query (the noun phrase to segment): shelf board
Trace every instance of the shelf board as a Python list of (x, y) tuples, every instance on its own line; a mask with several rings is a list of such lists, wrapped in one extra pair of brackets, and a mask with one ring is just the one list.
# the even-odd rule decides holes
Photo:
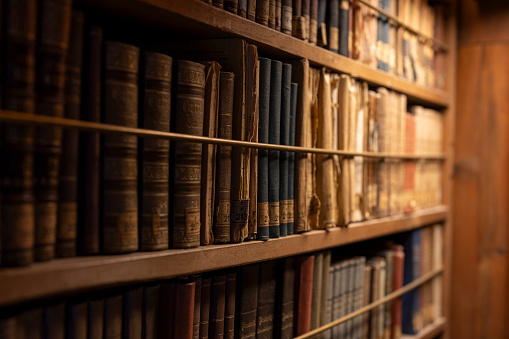
[(429, 87), (421, 86), (404, 79), (373, 68), (354, 60), (329, 51), (323, 48), (315, 46), (301, 40), (223, 10), (199, 0), (176, 1), (158, 0), (111, 0), (107, 1), (97, 0), (81, 0), (86, 5), (91, 5), (95, 8), (102, 8), (127, 17), (148, 22), (157, 27), (167, 28), (182, 32), (184, 26), (186, 32), (195, 36), (205, 38), (235, 37), (244, 39), (257, 45), (260, 53), (271, 57), (282, 58), (307, 58), (311, 64), (326, 67), (337, 72), (350, 74), (354, 77), (362, 79), (375, 86), (382, 86), (406, 94), (411, 102), (439, 108), (447, 107), (451, 99), (450, 95), (445, 91)]
[(59, 259), (22, 268), (0, 268), (0, 307), (30, 300), (117, 286), (164, 279), (247, 264), (326, 249), (414, 229), (426, 225), (446, 220), (448, 212), (448, 207), (442, 205), (405, 215), (400, 215), (357, 223), (352, 228), (336, 228), (328, 230), (318, 230), (267, 241), (252, 241), (234, 244), (202, 246), (198, 248), (182, 250), (168, 250), (156, 252), (137, 252), (133, 254), (89, 256)]
[(445, 317), (440, 317), (432, 323), (423, 328), (418, 334), (414, 335), (409, 335), (405, 334), (401, 335), (401, 339), (432, 339), (444, 332), (447, 322)]

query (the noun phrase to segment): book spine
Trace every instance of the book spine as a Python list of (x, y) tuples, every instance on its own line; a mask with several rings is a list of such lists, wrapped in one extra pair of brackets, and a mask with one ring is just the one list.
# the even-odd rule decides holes
[(236, 272), (226, 274), (225, 300), (224, 330), (224, 339), (234, 339), (235, 329), (235, 316), (236, 294)]
[(160, 295), (160, 284), (144, 286), (143, 291), (142, 319), (142, 338), (144, 339), (157, 338), (157, 334), (159, 323), (159, 311), (160, 303), (159, 305)]
[(225, 328), (225, 295), (226, 275), (224, 274), (212, 276), (211, 287), (211, 292), (210, 311), (209, 315), (210, 319), (209, 330), (209, 337), (216, 338), (224, 338)]
[[(290, 145), (290, 121), (291, 99), (291, 78), (292, 68), (291, 64), (284, 63), (282, 69), (281, 102), (280, 139), (280, 145)], [(279, 191), (280, 208), (279, 212), (280, 228), (280, 236), (284, 236), (288, 235), (288, 220), (289, 210), (288, 185), (289, 183), (288, 178), (289, 152), (280, 152)]]
[(349, 29), (349, 0), (340, 0), (339, 7), (339, 16), (338, 29), (339, 37), (338, 54), (348, 57), (349, 55), (348, 41)]
[(174, 297), (175, 303), (170, 305), (174, 308), (173, 334), (173, 338), (192, 339), (193, 333), (193, 328), (195, 288), (195, 281), (186, 281), (178, 282), (175, 285)]
[(317, 45), (317, 32), (318, 10), (318, 0), (310, 0), (310, 11), (309, 32), (309, 43), (313, 45)]
[(257, 338), (271, 338), (272, 336), (274, 325), (275, 298), (276, 286), (276, 261), (272, 260), (273, 261), (264, 262), (260, 264), (259, 278), (258, 282), (257, 321), (256, 328)]
[[(259, 112), (258, 104), (259, 90), (259, 64), (256, 46), (252, 45), (248, 45), (248, 51), (246, 67), (246, 110), (247, 136), (246, 140), (254, 142), (258, 142)], [(249, 198), (250, 202), (249, 207), (248, 239), (256, 239), (258, 219), (257, 206), (258, 180), (258, 149), (248, 149), (249, 155)]]
[[(392, 248), (394, 254), (393, 261), (393, 266), (392, 285), (391, 287), (392, 291), (396, 291), (403, 286), (404, 258), (404, 251), (403, 246), (399, 245), (394, 245), (390, 248)], [(402, 312), (402, 301), (401, 297), (393, 300), (390, 305), (391, 326), (390, 331), (390, 338), (397, 339), (401, 337), (402, 330), (401, 326)]]
[[(189, 142), (178, 142), (175, 145), (174, 188), (173, 233), (173, 248), (188, 248), (200, 246), (200, 199), (202, 144)], [(178, 67), (176, 105), (176, 132), (185, 134), (201, 136), (203, 132), (204, 100), (205, 88), (205, 67), (195, 62), (180, 60), (177, 63)]]
[[(41, 339), (43, 332), (43, 313), (44, 309), (41, 307), (36, 307), (24, 311), (16, 316), (18, 327), (17, 336), (11, 338), (26, 338)], [(69, 328), (75, 328), (80, 327), (77, 331), (73, 331), (69, 338), (81, 338), (86, 339), (86, 303), (84, 308), (78, 306), (77, 312), (74, 314), (78, 317), (71, 319), (74, 315), (69, 313), (67, 316)], [(0, 338), (10, 338), (7, 333), (2, 332), (1, 325), (0, 323)], [(76, 333), (76, 336), (72, 335), (79, 330), (84, 330), (84, 335), (80, 333)], [(85, 313), (83, 317), (81, 310), (84, 309)], [(13, 332), (12, 334), (17, 334)], [(69, 333), (69, 331), (65, 334)]]
[(237, 13), (240, 17), (247, 18), (247, 14), (248, 0), (240, 0), (238, 6), (238, 11)]
[(254, 264), (241, 267), (238, 272), (240, 273), (237, 277), (237, 289), (239, 292), (239, 298), (237, 298), (236, 307), (236, 324), (235, 329), (237, 338), (248, 339), (252, 339), (256, 338), (257, 309), (258, 291), (259, 264)]
[(211, 277), (207, 275), (203, 275), (201, 282), (201, 292), (200, 313), (199, 339), (204, 339), (208, 338), (209, 328), (210, 303), (211, 283)]
[(200, 337), (200, 326), (201, 304), (201, 296), (202, 286), (201, 288), (202, 279), (201, 275), (196, 275), (198, 276), (192, 276), (192, 280), (194, 281), (195, 285), (194, 311), (193, 314), (193, 334), (192, 338), (195, 339), (199, 339)]
[(310, 23), (310, 22), (311, 0), (302, 0), (302, 4), (303, 32), (303, 40), (307, 42), (309, 41), (310, 33), (309, 29)]
[[(60, 164), (60, 173), (59, 194), (58, 217), (56, 240), (56, 257), (66, 257), (75, 256), (77, 251), (77, 226), (78, 216), (77, 212), (78, 204), (78, 167), (79, 131), (71, 129), (64, 129), (62, 137), (62, 159), (65, 159)], [(65, 100), (64, 117), (72, 119), (80, 119), (81, 79), (83, 49), (84, 19), (83, 13), (75, 11), (72, 14), (69, 51), (67, 59), (65, 93)]]
[(276, 6), (276, 0), (269, 0), (269, 12), (268, 27), (272, 29), (275, 29), (275, 24), (276, 26), (275, 20), (276, 14), (275, 16)]
[(292, 33), (292, 18), (293, 14), (292, 1), (290, 0), (282, 0), (282, 4), (281, 23), (281, 31), (286, 34), (291, 35)]
[(267, 26), (269, 25), (270, 7), (270, 0), (257, 0), (256, 7), (256, 22), (257, 22), (262, 25)]
[(95, 299), (89, 301), (88, 309), (87, 324), (87, 339), (103, 338), (104, 317), (105, 301), (104, 299)]
[[(215, 165), (217, 147), (214, 145), (202, 145), (202, 154), (201, 165), (202, 169), (201, 180), (201, 208), (200, 222), (201, 226), (200, 235), (200, 241), (201, 245), (207, 245), (212, 244), (214, 239), (212, 229), (213, 227), (216, 173), (216, 163)], [(216, 62), (205, 62), (206, 69), (205, 102), (203, 135), (209, 137), (217, 137), (219, 107), (220, 79), (220, 72), (221, 66)]]
[(223, 0), (212, 0), (212, 4), (217, 7), (222, 8), (224, 8)]
[(281, 339), (289, 338), (293, 337), (294, 309), (295, 278), (295, 258), (286, 258), (284, 265), (284, 276), (282, 280), (282, 302), (281, 309)]
[(0, 337), (7, 339), (17, 339), (24, 333), (20, 333), (21, 329), (19, 322), (19, 315), (9, 315), (7, 316), (3, 316), (0, 320)]
[[(38, 36), (36, 80), (37, 104), (36, 113), (41, 115), (59, 117), (64, 117), (66, 65), (71, 21), (71, 0), (62, 1), (49, 0), (40, 2), (40, 18)], [(34, 170), (35, 219), (35, 240), (34, 255), (36, 261), (43, 261), (52, 259), (55, 255), (57, 220), (59, 174), (62, 140), (62, 129), (57, 127), (41, 127), (35, 127)]]
[(319, 326), (323, 326), (329, 323), (327, 315), (328, 300), (329, 284), (329, 272), (331, 265), (331, 250), (323, 252), (323, 262), (321, 282), (322, 284), (321, 288), (320, 315), (320, 319)]
[[(79, 191), (83, 197), (78, 203), (79, 213), (78, 237), (79, 243), (79, 252), (85, 254), (97, 254), (100, 250), (100, 232), (99, 228), (100, 222), (100, 160), (101, 158), (100, 137), (99, 133), (93, 132), (85, 132), (81, 141), (82, 157), (80, 160), (80, 168), (84, 168), (83, 179), (80, 183)], [(84, 85), (83, 110), (82, 119), (86, 121), (95, 122), (101, 122), (101, 78), (102, 44), (103, 40), (101, 27), (92, 26), (87, 30), (85, 54), (84, 58), (85, 62), (83, 75)]]
[(161, 284), (160, 291), (160, 299), (159, 318), (158, 337), (161, 339), (174, 339), (175, 313), (177, 309), (176, 300), (176, 283), (171, 281), (166, 283)]
[(311, 255), (298, 258), (296, 270), (296, 279), (294, 307), (294, 337), (305, 333), (310, 332), (311, 312), (312, 292), (314, 263), (315, 257), (312, 255)]
[[(144, 138), (142, 142), (143, 152), (142, 156), (141, 205), (140, 244), (141, 250), (160, 250), (167, 249), (169, 244), (168, 231), (169, 224), (168, 219), (169, 191), (169, 140), (149, 138)], [(169, 132), (170, 128), (172, 58), (164, 54), (145, 52), (144, 65), (143, 116), (143, 127), (147, 129)]]
[(302, 0), (293, 0), (292, 3), (292, 36), (301, 39), (303, 39), (304, 34), (303, 29), (303, 23), (304, 25), (302, 14)]
[[(271, 62), (270, 86), (269, 129), (268, 143), (280, 145), (280, 130), (281, 108), (282, 73), (282, 62), (273, 59)], [(269, 213), (269, 238), (278, 238), (280, 235), (279, 202), (280, 204), (279, 189), (279, 159), (280, 151), (268, 150), (268, 191)]]
[[(220, 145), (217, 149), (216, 166), (216, 186), (215, 211), (214, 216), (215, 218), (213, 231), (215, 243), (226, 243), (230, 241), (230, 209), (232, 157), (232, 147)], [(234, 86), (235, 74), (228, 72), (221, 72), (218, 125), (218, 137), (224, 139), (232, 139), (233, 100), (234, 96)]]
[(320, 325), (321, 299), (322, 289), (321, 291), (322, 285), (323, 257), (323, 253), (317, 253), (315, 256), (313, 271), (312, 298), (311, 296), (311, 310), (310, 329), (312, 330), (318, 328)]
[[(42, 338), (59, 338), (57, 339), (65, 338), (65, 330), (66, 324), (65, 317), (66, 305), (63, 301), (58, 303), (45, 306), (43, 313)], [(120, 311), (120, 322), (121, 320), (121, 309)], [(105, 336), (106, 339), (110, 338)]]
[[(137, 161), (137, 138), (133, 136), (104, 135), (103, 152), (103, 176), (102, 180), (103, 194), (102, 229), (102, 252), (107, 253), (122, 253), (136, 251), (138, 247), (138, 191), (137, 178), (138, 174)], [(138, 127), (138, 83), (139, 49), (134, 46), (118, 42), (108, 41), (106, 45), (104, 94), (104, 122), (129, 127)]]
[[(295, 213), (294, 192), (295, 168), (295, 152), (289, 152), (288, 157), (288, 182), (287, 225), (287, 234), (289, 235), (294, 234), (294, 217)], [(296, 119), (297, 109), (297, 104), (298, 84), (291, 83), (290, 113), (289, 126), (289, 146), (295, 146)]]
[(275, 3), (275, 28), (277, 31), (281, 31), (282, 25), (282, 0), (276, 0)]
[[(30, 264), (34, 258), (35, 231), (33, 181), (33, 127), (13, 124), (2, 124), (1, 152), (2, 161), (12, 165), (0, 167), (2, 200), (0, 214), (1, 262), (2, 266), (22, 266)], [(2, 24), (4, 29), (2, 57), (2, 109), (35, 114), (35, 58), (37, 19), (37, 1), (33, 0), (20, 1), (8, 0), (3, 3), (5, 16)]]
[(328, 13), (327, 21), (328, 31), (328, 49), (332, 51), (337, 53), (339, 49), (339, 0), (330, 0), (328, 3), (327, 13)]
[(247, 18), (252, 21), (256, 21), (257, 11), (257, 0), (248, 0), (247, 3)]
[(319, 46), (326, 47), (327, 45), (327, 40), (326, 23), (327, 4), (327, 0), (318, 0), (317, 11), (318, 12), (317, 17), (317, 43)]
[[(84, 302), (76, 302), (68, 305), (66, 319), (67, 324), (66, 327), (66, 338), (71, 339), (87, 339), (87, 319), (88, 303)], [(26, 337), (31, 338), (40, 338), (40, 333), (38, 337), (36, 332)]]
[(142, 318), (143, 296), (143, 287), (137, 287), (128, 290), (124, 292), (123, 297), (124, 301), (123, 306), (122, 335), (123, 338), (130, 339), (142, 339)]
[[(404, 286), (420, 276), (420, 272), (421, 234), (420, 230), (415, 230), (408, 234), (403, 244), (404, 248), (404, 266), (403, 270), (404, 274), (403, 282)], [(419, 313), (420, 303), (418, 290), (412, 290), (402, 296), (402, 333), (409, 334), (416, 334), (419, 330), (421, 321)]]
[(117, 295), (113, 295), (105, 298), (104, 307), (104, 322), (103, 339), (109, 339), (120, 338), (122, 334), (122, 322), (123, 298), (121, 293)]
[(224, 0), (223, 6), (224, 4), (224, 9), (234, 14), (237, 14), (238, 12), (239, 0)]
[[(269, 214), (268, 191), (268, 157), (269, 151), (261, 148), (258, 152), (258, 190), (257, 199), (258, 215), (257, 240), (269, 240)], [(269, 139), (269, 121), (270, 97), (271, 59), (259, 58), (260, 64), (259, 91), (259, 115), (258, 138), (258, 142), (263, 143), (268, 143)]]

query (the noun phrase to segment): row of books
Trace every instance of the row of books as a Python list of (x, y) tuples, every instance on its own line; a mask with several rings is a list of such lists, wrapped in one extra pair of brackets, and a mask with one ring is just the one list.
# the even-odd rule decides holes
[[(248, 19), (308, 42), (313, 45), (318, 45), (371, 66), (405, 78), (421, 85), (444, 88), (444, 51), (427, 37), (442, 41), (444, 37), (444, 8), (440, 5), (433, 6), (422, 0), (368, 0), (371, 7), (361, 2), (348, 0), (244, 0), (224, 1), (220, 0), (203, 0), (206, 2)], [(377, 7), (400, 21), (404, 26), (372, 8)], [(428, 38), (420, 36), (417, 31)]]
[[(169, 280), (69, 297), (65, 301), (56, 301), (4, 310), (0, 322), (0, 334), (6, 339), (25, 337), (30, 338), (180, 338), (292, 338), (329, 323), (381, 298), (423, 275), (441, 267), (442, 225), (432, 225), (399, 236), (402, 244), (392, 243), (374, 245), (362, 255), (351, 256), (336, 250), (309, 254)], [(372, 338), (399, 339), (402, 333), (414, 334), (440, 316), (441, 290), (440, 276), (395, 299), (321, 333), (318, 337), (351, 339)]]

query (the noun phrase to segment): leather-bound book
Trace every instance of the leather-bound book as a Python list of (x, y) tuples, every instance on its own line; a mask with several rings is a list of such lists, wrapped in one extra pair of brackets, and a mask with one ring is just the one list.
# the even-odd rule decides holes
[[(169, 225), (168, 217), (169, 195), (169, 139), (144, 138), (142, 142), (141, 187), (140, 249), (145, 251), (150, 250), (160, 250), (167, 249), (169, 245), (168, 229)], [(142, 93), (143, 97), (143, 127), (147, 129), (169, 132), (170, 126), (172, 58), (161, 53), (145, 52), (144, 57), (144, 88)]]
[[(257, 201), (258, 215), (257, 240), (269, 240), (269, 214), (268, 191), (268, 157), (269, 151), (261, 148), (258, 152), (258, 174)], [(263, 143), (268, 143), (269, 139), (269, 121), (270, 99), (270, 92), (271, 88), (270, 84), (271, 74), (271, 60), (266, 58), (259, 58), (260, 65), (259, 105), (259, 115), (258, 138), (258, 142)]]
[(203, 274), (201, 282), (201, 291), (200, 314), (200, 319), (199, 338), (204, 339), (208, 338), (209, 328), (210, 303), (211, 283), (211, 276), (207, 274)]
[(256, 21), (257, 9), (257, 0), (247, 0), (247, 18), (252, 21)]
[(281, 31), (281, 29), (282, 21), (281, 23), (282, 17), (282, 0), (276, 0), (275, 3), (275, 28), (277, 31)]
[[(291, 99), (291, 78), (292, 68), (291, 64), (284, 63), (282, 70), (281, 100), (280, 135), (280, 145), (289, 145), (290, 141), (290, 121)], [(289, 209), (288, 186), (289, 182), (288, 180), (289, 152), (281, 151), (280, 155), (279, 187), (279, 196), (280, 236), (284, 236), (288, 235), (288, 223)]]
[(331, 263), (331, 250), (323, 252), (323, 262), (321, 284), (321, 296), (320, 307), (319, 326), (323, 326), (329, 323), (327, 309), (328, 296), (329, 288), (329, 279)]
[(286, 339), (293, 338), (293, 325), (294, 303), (295, 279), (295, 257), (290, 257), (280, 260), (277, 265), (276, 292), (276, 300), (274, 326), (275, 330), (274, 333), (276, 338)]
[(212, 276), (211, 283), (211, 296), (209, 318), (209, 338), (219, 339), (224, 337), (225, 323), (225, 304), (226, 282), (226, 274), (220, 273)]
[(95, 299), (90, 300), (88, 305), (87, 328), (87, 339), (103, 339), (104, 317), (104, 308), (105, 302), (103, 298)]
[[(232, 146), (221, 145), (217, 147), (216, 166), (215, 206), (213, 231), (215, 243), (226, 243), (230, 241), (230, 195), (231, 197)], [(232, 130), (233, 108), (235, 74), (230, 72), (221, 72), (220, 81), (219, 113), (218, 118), (218, 138), (227, 139), (232, 139)]]
[(224, 326), (224, 339), (233, 339), (235, 334), (235, 316), (236, 294), (236, 272), (231, 272), (226, 274), (225, 297), (225, 303)]
[(257, 0), (256, 11), (256, 22), (257, 22), (262, 25), (267, 26), (269, 25), (270, 9), (270, 0)]
[(349, 20), (350, 4), (349, 0), (339, 0), (339, 20), (338, 24), (339, 38), (338, 53), (344, 56), (348, 57), (349, 55), (348, 41), (349, 41), (348, 37), (349, 33)]
[(269, 14), (268, 27), (272, 29), (275, 29), (275, 18), (276, 4), (276, 0), (269, 0)]
[(274, 327), (275, 304), (276, 290), (276, 260), (261, 262), (260, 267), (258, 285), (257, 317), (256, 332), (256, 338), (272, 338)]
[[(269, 213), (269, 238), (278, 238), (280, 234), (279, 203), (280, 203), (279, 192), (279, 151), (269, 150), (268, 155), (268, 191)], [(282, 61), (272, 60), (271, 63), (270, 88), (269, 121), (269, 132), (268, 143), (280, 145), (280, 131), (281, 105)]]
[(122, 323), (123, 327), (122, 331), (123, 335), (123, 338), (134, 339), (142, 339), (142, 319), (143, 297), (143, 287), (134, 287), (126, 290), (123, 295), (124, 302), (123, 305), (123, 319)]
[(292, 20), (293, 12), (292, 1), (290, 0), (282, 0), (281, 27), (281, 31), (286, 34), (291, 35), (292, 33)]
[[(64, 129), (62, 137), (62, 160), (60, 166), (59, 198), (57, 231), (56, 244), (56, 257), (66, 257), (75, 256), (77, 252), (78, 193), (78, 164), (79, 134), (78, 130), (72, 129)], [(66, 73), (64, 117), (72, 119), (80, 119), (81, 97), (81, 77), (83, 52), (84, 22), (84, 16), (82, 12), (73, 11), (72, 15), (69, 51), (67, 58), (67, 68)]]
[(318, 8), (318, 0), (310, 0), (310, 9), (309, 30), (309, 43), (313, 45), (317, 45), (317, 36)]
[(202, 276), (200, 275), (196, 275), (191, 277), (195, 284), (194, 312), (193, 310), (193, 339), (198, 339), (200, 335), (200, 331), (201, 299), (201, 292), (202, 288), (201, 286), (202, 280)]
[[(52, 0), (40, 1), (39, 8), (39, 19), (36, 72), (36, 94), (37, 98), (36, 113), (40, 115), (58, 117), (64, 117), (65, 97), (66, 63), (68, 51), (71, 20), (71, 0), (60, 1)], [(62, 129), (57, 127), (46, 127), (40, 126), (35, 128), (34, 141), (34, 183), (35, 205), (35, 240), (34, 255), (36, 261), (42, 261), (49, 260), (55, 257), (55, 251), (57, 224), (57, 215), (59, 195), (58, 189), (62, 139)]]
[[(103, 135), (103, 149), (102, 202), (102, 253), (124, 253), (138, 250), (138, 192), (137, 137), (128, 135)], [(104, 122), (127, 127), (138, 127), (138, 82), (139, 48), (122, 42), (106, 41), (105, 76), (103, 93), (104, 101)]]
[[(196, 247), (200, 245), (200, 201), (202, 144), (190, 142), (176, 142), (175, 146), (174, 185), (173, 236), (172, 248), (185, 248)], [(191, 61), (179, 60), (177, 64), (178, 68), (176, 98), (176, 132), (185, 134), (201, 136), (203, 132), (204, 98), (205, 90), (205, 66)]]
[[(0, 214), (1, 262), (1, 266), (21, 266), (30, 264), (33, 260), (34, 256), (33, 248), (35, 239), (34, 199), (33, 190), (33, 127), (26, 125), (2, 124), (1, 133), (1, 153), (2, 161), (11, 164), (0, 168), (2, 201)], [(35, 113), (35, 59), (37, 16), (37, 1), (31, 0), (22, 1), (6, 0), (3, 3), (4, 16), (3, 21), (3, 46), (1, 59), (2, 77), (2, 95), (1, 100), (3, 109), (27, 113)]]
[[(194, 293), (195, 291), (195, 281), (183, 280), (175, 282), (170, 290), (172, 294), (172, 298), (168, 299), (166, 293), (161, 299), (161, 305), (166, 312), (161, 311), (160, 325), (161, 325), (165, 322), (170, 323), (165, 326), (170, 326), (168, 331), (161, 331), (161, 326), (160, 327), (159, 338), (175, 338), (191, 339), (193, 334)], [(167, 313), (166, 309), (173, 308), (171, 312)], [(166, 290), (167, 285), (163, 285)], [(169, 317), (165, 315), (171, 315)]]
[[(78, 251), (83, 254), (97, 254), (100, 250), (100, 161), (101, 157), (100, 136), (97, 132), (84, 132), (80, 141), (81, 146), (80, 168), (84, 168), (83, 174), (79, 184), (80, 199), (78, 206), (78, 243)], [(83, 74), (83, 100), (82, 121), (101, 122), (101, 80), (102, 44), (103, 40), (101, 27), (92, 26), (88, 28), (85, 38)]]
[(80, 300), (69, 304), (68, 303), (67, 313), (66, 338), (71, 339), (87, 339), (88, 307), (88, 302)]
[(103, 339), (116, 339), (122, 337), (122, 328), (123, 306), (123, 297), (121, 293), (117, 294), (114, 294), (106, 297), (104, 303), (104, 320)]
[[(289, 152), (288, 157), (288, 192), (287, 215), (287, 234), (289, 235), (294, 234), (295, 206), (294, 192), (295, 192), (294, 186), (295, 180), (295, 152)], [(295, 146), (295, 137), (297, 114), (297, 107), (298, 83), (291, 83), (290, 113), (289, 126), (289, 146)]]
[[(247, 134), (247, 141), (258, 142), (259, 114), (259, 78), (260, 64), (255, 46), (249, 44), (248, 50), (254, 49), (253, 53), (248, 53), (248, 59), (246, 69), (246, 112)], [(249, 181), (249, 199), (250, 201), (249, 208), (248, 239), (256, 239), (258, 220), (258, 209), (257, 205), (258, 187), (258, 149), (253, 148), (248, 150), (250, 154), (249, 161), (250, 180)]]
[(66, 306), (64, 302), (57, 302), (59, 303), (52, 304), (45, 306), (43, 313), (43, 331), (42, 338), (48, 338), (63, 339), (65, 338), (66, 318)]
[(240, 17), (247, 18), (247, 12), (248, 0), (239, 0), (237, 13)]
[(238, 297), (236, 300), (236, 322), (235, 329), (236, 333), (235, 338), (252, 339), (256, 338), (257, 325), (257, 312), (258, 292), (259, 264), (253, 264), (240, 267), (237, 276), (237, 283)]
[(311, 313), (312, 292), (313, 282), (314, 259), (315, 259), (314, 255), (307, 255), (297, 258), (296, 263), (295, 297), (294, 302), (294, 331), (293, 335), (296, 336), (303, 334), (310, 331)]
[(340, 0), (331, 0), (328, 2), (327, 13), (327, 17), (326, 19), (328, 31), (327, 40), (328, 38), (328, 49), (332, 51), (337, 53), (339, 48), (339, 4)]
[(142, 339), (157, 338), (159, 321), (160, 293), (160, 284), (151, 284), (143, 287), (143, 293), (142, 316)]
[[(310, 229), (319, 229), (320, 202), (317, 193), (316, 163), (317, 155), (315, 154), (308, 154), (308, 160), (306, 172), (307, 178), (306, 185), (306, 189), (308, 213), (308, 221)], [(309, 85), (307, 94), (310, 107), (309, 123), (307, 131), (309, 137), (307, 147), (317, 148), (319, 121), (317, 114), (318, 112), (318, 94), (320, 79), (320, 70), (315, 68), (309, 68)]]
[(293, 0), (292, 5), (292, 36), (302, 40), (304, 40), (306, 31), (305, 20), (303, 16), (303, 0)]
[[(391, 291), (395, 291), (403, 286), (404, 260), (404, 250), (403, 246), (399, 245), (392, 245), (391, 248), (393, 255), (392, 282)], [(402, 330), (401, 326), (402, 316), (402, 300), (400, 296), (399, 298), (393, 299), (390, 304), (390, 315), (391, 321), (390, 334), (390, 338), (397, 339), (401, 337)]]
[(317, 9), (317, 45), (321, 46), (325, 48), (327, 45), (328, 38), (327, 34), (326, 25), (326, 21), (327, 5), (328, 1), (326, 0), (318, 0)]
[(230, 12), (236, 14), (238, 13), (238, 10), (239, 0), (224, 0), (223, 6), (225, 10), (229, 11)]
[[(41, 339), (43, 334), (43, 307), (35, 307), (24, 311), (16, 316), (18, 325), (18, 330), (17, 337), (12, 338), (26, 338)], [(86, 338), (86, 316), (85, 319), (85, 327), (80, 328), (84, 331), (84, 336), (80, 334), (77, 336), (69, 336), (69, 338)], [(7, 333), (2, 332), (1, 326), (1, 319), (0, 322), (0, 338), (10, 338)], [(70, 318), (68, 328), (72, 327), (72, 321)]]
[(223, 2), (225, 1), (221, 0), (212, 0), (212, 4), (215, 6), (220, 8), (224, 8), (224, 4)]
[(311, 1), (312, 0), (302, 0), (302, 7), (303, 27), (303, 40), (307, 42), (309, 41), (310, 32), (309, 31), (310, 21)]
[(323, 253), (321, 252), (316, 254), (315, 253), (315, 258), (313, 270), (313, 280), (312, 291), (311, 308), (311, 312), (310, 329), (312, 330), (318, 328), (320, 325), (321, 300), (322, 291)]
[(176, 302), (176, 283), (172, 281), (161, 284), (160, 290), (159, 311), (159, 318), (158, 337), (161, 339), (173, 339), (174, 335), (173, 333), (175, 325), (175, 313), (177, 309)]
[[(363, 304), (364, 306), (370, 303), (371, 287), (371, 268), (369, 265), (365, 265), (364, 270), (364, 275), (363, 298)], [(370, 312), (366, 312), (362, 317), (362, 334), (361, 339), (369, 339), (370, 317)]]

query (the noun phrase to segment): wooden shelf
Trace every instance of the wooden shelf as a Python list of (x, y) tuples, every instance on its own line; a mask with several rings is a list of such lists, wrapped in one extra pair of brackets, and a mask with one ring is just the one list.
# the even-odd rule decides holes
[(438, 108), (443, 108), (449, 106), (451, 97), (447, 92), (434, 88), (421, 86), (397, 76), (372, 68), (359, 62), (310, 44), (303, 41), (205, 3), (198, 0), (177, 1), (157, 0), (82, 0), (83, 4), (108, 10), (112, 13), (147, 22), (159, 27), (174, 29), (182, 33), (184, 27), (186, 32), (204, 38), (235, 37), (242, 38), (257, 45), (260, 52), (272, 57), (285, 58), (307, 58), (313, 65), (324, 66), (335, 71), (350, 74), (354, 77), (362, 79), (375, 86), (382, 86), (406, 94), (411, 102)]
[(314, 231), (267, 241), (253, 241), (234, 244), (202, 246), (198, 248), (185, 250), (169, 250), (157, 252), (140, 252), (123, 255), (94, 256), (57, 259), (49, 262), (37, 263), (32, 266), (23, 268), (5, 268), (0, 270), (0, 307), (35, 299), (46, 298), (121, 285), (138, 283), (175, 277), (252, 263), (321, 250), (410, 230), (426, 225), (445, 220), (448, 214), (448, 207), (442, 205), (418, 211), (408, 215), (400, 215), (357, 223), (353, 227)]
[(403, 334), (400, 339), (432, 339), (444, 332), (446, 325), (447, 322), (445, 317), (440, 317), (431, 324), (423, 328), (418, 334), (414, 335), (409, 335)]

